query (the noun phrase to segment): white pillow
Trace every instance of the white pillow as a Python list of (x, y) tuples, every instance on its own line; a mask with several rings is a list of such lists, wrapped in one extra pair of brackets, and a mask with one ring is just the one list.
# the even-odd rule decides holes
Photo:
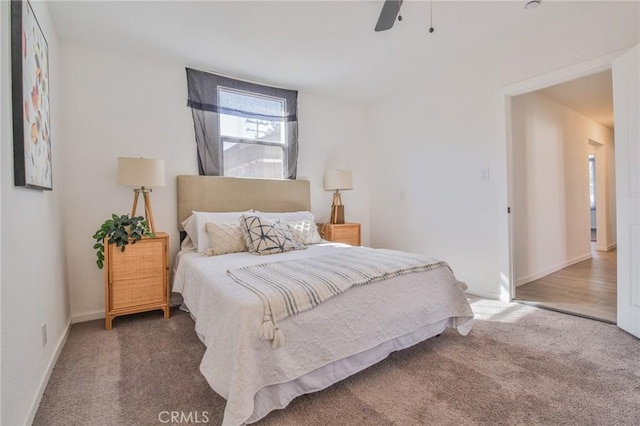
[(211, 255), (220, 255), (230, 253), (235, 253), (247, 251), (244, 234), (241, 228), (239, 220), (234, 222), (206, 222), (205, 227), (208, 234), (210, 249), (206, 250), (204, 254)]
[(306, 245), (313, 244), (317, 244), (323, 242), (323, 240), (319, 234), (317, 229), (317, 225), (313, 222), (308, 220), (299, 220), (301, 221), (289, 222), (288, 221), (287, 225), (293, 236), (298, 243)]
[(181, 243), (180, 248), (181, 251), (195, 251), (195, 248), (188, 234), (183, 240)]
[(197, 234), (195, 218), (193, 214), (184, 220), (181, 224), (186, 234), (186, 236), (181, 243), (181, 250), (185, 251), (194, 250), (197, 248)]
[[(208, 235), (205, 226), (207, 222), (239, 222), (240, 216), (246, 213), (252, 213), (252, 211), (240, 212), (201, 212), (193, 211), (191, 216), (183, 223), (183, 227), (191, 239), (193, 245), (200, 254), (210, 248)], [(187, 223), (189, 230), (185, 224), (192, 217), (193, 223)]]
[(282, 223), (288, 223), (302, 221), (306, 220), (312, 223), (315, 223), (315, 218), (312, 213), (308, 211), (288, 212), (262, 212), (256, 211), (255, 213), (269, 220), (273, 221), (278, 220)]

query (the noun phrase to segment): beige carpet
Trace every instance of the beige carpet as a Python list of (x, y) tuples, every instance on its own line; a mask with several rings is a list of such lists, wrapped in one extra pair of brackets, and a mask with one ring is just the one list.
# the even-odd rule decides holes
[[(270, 413), (261, 423), (267, 425), (452, 425), (493, 424), (638, 425), (640, 420), (640, 341), (612, 325), (527, 306), (472, 298), (476, 321), (474, 330), (465, 338), (450, 330), (438, 337), (391, 356), (377, 365), (323, 391), (297, 398), (286, 409)], [(112, 332), (104, 331), (102, 320), (73, 325), (68, 341), (54, 370), (35, 420), (35, 425), (117, 425), (160, 424), (165, 411), (181, 411), (196, 421), (220, 425), (225, 401), (211, 390), (197, 368), (205, 348), (196, 337), (191, 319), (184, 312), (175, 311), (171, 319), (163, 320), (160, 313), (149, 313), (116, 319)]]

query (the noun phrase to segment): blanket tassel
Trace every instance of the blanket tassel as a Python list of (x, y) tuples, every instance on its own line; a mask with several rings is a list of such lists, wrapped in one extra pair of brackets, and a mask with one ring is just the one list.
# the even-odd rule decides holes
[(274, 338), (274, 325), (272, 321), (271, 316), (268, 315), (264, 317), (261, 331), (260, 338), (262, 340), (273, 340)]
[(278, 325), (274, 325), (274, 337), (272, 343), (272, 348), (275, 349), (280, 347), (285, 343), (284, 336)]

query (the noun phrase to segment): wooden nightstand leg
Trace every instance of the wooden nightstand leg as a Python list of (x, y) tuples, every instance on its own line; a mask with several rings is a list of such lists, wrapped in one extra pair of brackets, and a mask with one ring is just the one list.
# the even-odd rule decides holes
[(107, 330), (111, 330), (112, 328), (112, 324), (113, 318), (111, 315), (107, 314), (106, 313), (105, 320), (105, 329)]
[(170, 311), (169, 307), (165, 307), (164, 309), (163, 307), (164, 317), (165, 319), (169, 319), (170, 317)]

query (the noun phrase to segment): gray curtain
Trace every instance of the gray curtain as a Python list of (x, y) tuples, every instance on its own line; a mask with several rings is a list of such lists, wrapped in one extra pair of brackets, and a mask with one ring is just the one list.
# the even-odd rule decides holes
[[(197, 70), (186, 68), (188, 87), (188, 105), (192, 111), (198, 157), (199, 174), (219, 176), (223, 174), (222, 165), (222, 151), (218, 126), (218, 114), (222, 113), (249, 118), (284, 121), (286, 126), (286, 146), (287, 178), (295, 180), (297, 172), (298, 140), (297, 109), (297, 91), (275, 88), (251, 83)], [(259, 105), (245, 105), (221, 106), (218, 97), (218, 86), (264, 95), (285, 99), (285, 110), (282, 116), (269, 115), (268, 111), (261, 111)]]

